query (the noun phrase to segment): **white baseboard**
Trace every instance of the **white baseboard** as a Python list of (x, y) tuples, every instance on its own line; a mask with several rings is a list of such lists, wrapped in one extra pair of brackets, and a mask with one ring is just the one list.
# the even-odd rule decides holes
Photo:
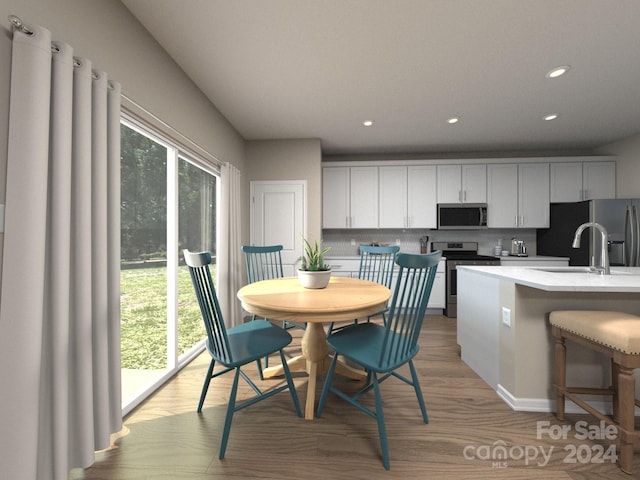
[[(519, 398), (514, 396), (501, 385), (498, 385), (496, 393), (501, 398), (515, 411), (544, 412), (555, 412), (555, 400), (543, 398)], [(589, 403), (599, 411), (607, 415), (611, 415), (611, 402), (603, 401), (589, 401)], [(565, 406), (565, 412), (571, 414), (587, 413), (582, 409), (572, 402), (566, 399)], [(636, 415), (640, 415), (640, 409), (636, 408)]]

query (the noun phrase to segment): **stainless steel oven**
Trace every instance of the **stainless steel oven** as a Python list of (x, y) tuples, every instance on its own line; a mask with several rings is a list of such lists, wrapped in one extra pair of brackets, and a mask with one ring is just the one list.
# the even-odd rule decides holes
[(500, 265), (500, 259), (496, 257), (477, 254), (478, 246), (477, 242), (432, 242), (432, 251), (441, 249), (446, 260), (446, 307), (444, 310), (444, 314), (449, 317), (457, 317), (457, 266), (462, 265)]

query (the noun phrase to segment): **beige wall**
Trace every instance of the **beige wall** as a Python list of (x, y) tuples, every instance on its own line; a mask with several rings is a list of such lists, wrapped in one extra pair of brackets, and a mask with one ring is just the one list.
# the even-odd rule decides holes
[[(298, 140), (264, 141), (251, 141), (246, 143), (245, 151), (246, 157), (245, 161), (247, 174), (245, 183), (246, 193), (245, 198), (248, 198), (250, 181), (285, 180), (306, 180), (308, 188), (308, 202), (307, 215), (308, 235), (312, 238), (320, 239), (322, 231), (321, 222), (321, 162), (322, 158), (320, 140), (316, 139), (302, 139)], [(249, 240), (249, 232), (247, 232), (245, 239)], [(247, 207), (246, 218), (249, 214)]]
[(235, 165), (242, 171), (244, 167), (244, 141), (239, 134), (119, 1), (111, 0), (3, 0), (0, 4), (0, 122), (0, 200), (4, 200), (6, 153), (12, 34), (6, 17), (11, 14), (17, 15), (26, 23), (38, 24), (50, 30), (54, 39), (66, 42), (74, 48), (74, 54), (86, 57), (92, 61), (95, 68), (106, 71), (110, 77), (121, 83), (123, 94), (202, 147), (221, 162), (229, 162)]
[(616, 163), (616, 193), (618, 198), (640, 198), (640, 134), (622, 140), (605, 146), (599, 149), (598, 153), (617, 156)]

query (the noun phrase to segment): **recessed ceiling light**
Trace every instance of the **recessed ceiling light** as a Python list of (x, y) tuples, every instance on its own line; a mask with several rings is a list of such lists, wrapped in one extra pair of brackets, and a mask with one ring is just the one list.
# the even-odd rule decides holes
[(556, 78), (561, 76), (565, 74), (570, 68), (570, 66), (567, 65), (563, 66), (557, 67), (549, 71), (546, 75), (547, 78)]
[(373, 121), (369, 120), (365, 120), (364, 122), (363, 120), (363, 125), (366, 127), (372, 126), (373, 125)]
[(555, 114), (550, 114), (543, 117), (543, 118), (545, 121), (549, 121), (554, 120), (558, 118), (558, 114), (557, 114), (553, 113)]
[(449, 124), (454, 124), (458, 123), (460, 119), (457, 117), (452, 117), (447, 120), (448, 125)]

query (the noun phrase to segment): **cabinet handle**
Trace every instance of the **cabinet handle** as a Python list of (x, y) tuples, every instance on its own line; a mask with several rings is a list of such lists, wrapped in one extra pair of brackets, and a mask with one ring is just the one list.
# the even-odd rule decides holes
[(462, 190), (459, 190), (459, 202), (462, 202)]
[(517, 228), (518, 224), (518, 215), (516, 215), (514, 219), (514, 224)]

